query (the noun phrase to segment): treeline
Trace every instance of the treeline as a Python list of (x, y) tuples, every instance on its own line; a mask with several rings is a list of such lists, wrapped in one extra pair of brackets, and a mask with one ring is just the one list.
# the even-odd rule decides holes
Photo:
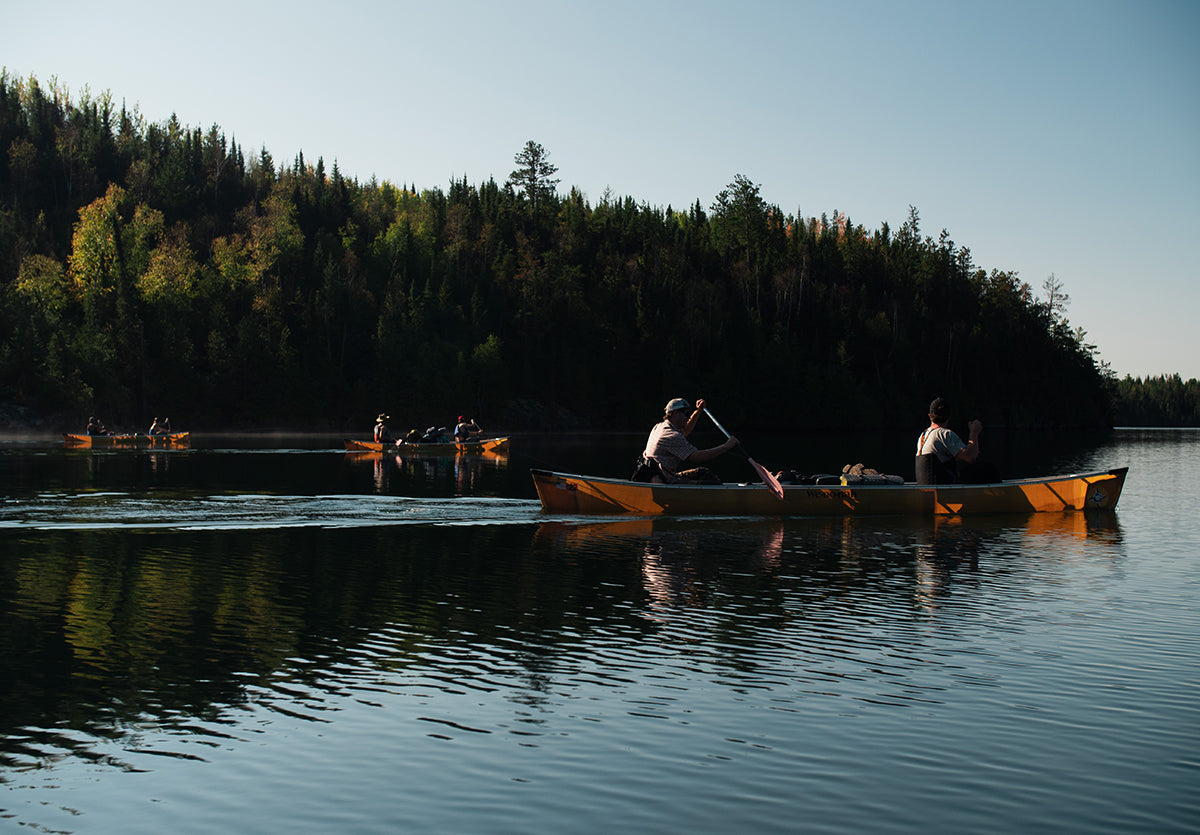
[(1200, 427), (1200, 381), (1192, 378), (1184, 382), (1178, 374), (1139, 378), (1127, 376), (1115, 385), (1114, 425), (1123, 426), (1166, 427)]
[(463, 412), (511, 429), (577, 419), (595, 428), (644, 428), (671, 396), (708, 397), (724, 420), (766, 428), (920, 426), (930, 398), (944, 395), (993, 427), (1111, 426), (1114, 379), (1083, 332), (1068, 324), (1062, 287), (1051, 275), (1041, 298), (1012, 271), (982, 269), (946, 234), (924, 236), (916, 208), (898, 228), (867, 229), (838, 212), (805, 218), (764, 202), (758, 186), (739, 174), (711, 205), (663, 209), (606, 193), (593, 205), (574, 187), (560, 194), (546, 151), (532, 141), (515, 157), (518, 167), (505, 183), (452, 181), (445, 190), (347, 178), (320, 159), (277, 164), (265, 148), (250, 155), (220, 130), (149, 122), (105, 95), (71, 97), (64, 89), (0, 74), (0, 398), (75, 422), (95, 412), (111, 425), (147, 426), (150, 415), (169, 415), (176, 427), (365, 427), (383, 409), (402, 427), (444, 422)]

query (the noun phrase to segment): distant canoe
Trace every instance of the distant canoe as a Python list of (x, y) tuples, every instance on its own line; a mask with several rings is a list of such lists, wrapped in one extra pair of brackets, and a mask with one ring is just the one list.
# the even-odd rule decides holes
[(1082, 474), (1023, 479), (987, 484), (928, 485), (912, 483), (868, 485), (784, 485), (784, 499), (780, 500), (765, 484), (725, 484), (717, 485), (659, 484), (559, 473), (536, 469), (531, 472), (543, 510), (550, 513), (591, 514), (767, 516), (922, 515), (962, 515), (1089, 510), (1110, 510), (1115, 508), (1123, 488), (1127, 467)]
[(124, 434), (110, 435), (63, 434), (64, 445), (69, 448), (181, 448), (190, 446), (190, 432), (178, 432), (161, 435)]
[(394, 452), (400, 454), (452, 455), (459, 452), (473, 453), (490, 452), (496, 453), (508, 451), (509, 437), (496, 438), (475, 440), (463, 442), (400, 444), (345, 440), (344, 444), (347, 451)]

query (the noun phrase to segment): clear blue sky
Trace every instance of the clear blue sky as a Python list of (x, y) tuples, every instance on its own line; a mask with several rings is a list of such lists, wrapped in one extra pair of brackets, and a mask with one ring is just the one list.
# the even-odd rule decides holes
[(523, 143), (532, 138), (547, 148), (564, 190), (576, 185), (594, 205), (606, 192), (659, 207), (707, 206), (740, 173), (761, 186), (762, 197), (789, 213), (811, 216), (840, 211), (869, 229), (900, 225), (915, 205), (925, 234), (936, 238), (943, 229), (984, 268), (1014, 270), (1039, 293), (1052, 273), (1071, 297), (1067, 313), (1118, 375), (1200, 374), (1200, 2), (1185, 0), (1014, 2), (861, 0), (810, 2), (463, 0), (456, 2), (169, 2), (61, 0), (6, 8), (0, 39), (0, 62), (11, 75), (56, 81), (71, 92), (110, 93), (155, 123), (175, 114), (186, 127), (218, 125), (250, 155), (265, 146), (278, 162), (321, 157), (350, 177), (445, 188), (452, 178), (504, 182)]

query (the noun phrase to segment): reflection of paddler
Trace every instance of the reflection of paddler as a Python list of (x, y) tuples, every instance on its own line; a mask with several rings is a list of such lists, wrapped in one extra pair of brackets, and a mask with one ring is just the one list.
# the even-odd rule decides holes
[(457, 454), (454, 460), (454, 466), (456, 482), (456, 488), (459, 494), (464, 494), (474, 487), (477, 478), (481, 471), (481, 465), (478, 460), (472, 461), (462, 454)]
[(693, 605), (699, 602), (700, 596), (697, 590), (695, 572), (690, 559), (673, 559), (665, 553), (661, 542), (649, 541), (644, 548), (642, 558), (643, 585), (652, 600), (650, 608), (660, 613), (664, 610), (685, 605)]
[(386, 465), (382, 454), (375, 459), (373, 468), (374, 484), (377, 492), (384, 492), (387, 485)]
[[(920, 529), (916, 536), (916, 601), (924, 610), (931, 611), (936, 608), (935, 600), (948, 594), (955, 571), (963, 567), (972, 572), (979, 569), (979, 554), (987, 527), (974, 520), (966, 520), (962, 517), (935, 517), (933, 527)], [(992, 519), (991, 530), (1001, 530)], [(1029, 519), (1046, 514), (1029, 514)]]
[(783, 526), (781, 522), (778, 527), (771, 531), (766, 540), (757, 551), (759, 567), (773, 569), (778, 568), (782, 561), (782, 555), (784, 535)]

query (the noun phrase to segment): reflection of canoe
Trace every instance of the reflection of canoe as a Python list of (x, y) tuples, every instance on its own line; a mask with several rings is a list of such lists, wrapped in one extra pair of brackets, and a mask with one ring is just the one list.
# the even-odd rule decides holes
[(507, 437), (460, 442), (405, 444), (381, 443), (350, 440), (344, 440), (345, 450), (350, 451), (394, 452), (398, 454), (419, 454), (452, 455), (458, 452), (501, 452), (507, 450), (509, 441)]
[(393, 447), (389, 447), (385, 450), (378, 451), (362, 450), (345, 450), (345, 460), (353, 462), (376, 462), (392, 460), (398, 462), (406, 457), (410, 460), (421, 459), (425, 460), (442, 459), (452, 462), (458, 460), (479, 462), (499, 466), (508, 466), (508, 453), (507, 449), (481, 451), (477, 450), (459, 451), (451, 451), (447, 453), (429, 453), (423, 452), (415, 456), (404, 456)]
[(920, 485), (916, 484), (832, 486), (784, 485), (785, 495), (782, 501), (763, 484), (725, 484), (719, 485), (655, 484), (616, 479), (565, 474), (536, 469), (531, 471), (543, 510), (550, 513), (660, 515), (795, 515), (808, 516), (898, 514), (904, 515), (1012, 513), (1073, 510), (1112, 510), (1118, 502), (1128, 468), (1082, 474), (1014, 480), (991, 484), (969, 485)]
[(542, 522), (537, 533), (537, 537), (568, 542), (589, 542), (596, 539), (615, 538), (649, 539), (654, 533), (655, 520), (641, 519), (583, 524), (573, 524), (566, 522)]
[(177, 432), (163, 435), (148, 435), (136, 434), (91, 436), (84, 434), (63, 434), (65, 447), (80, 448), (171, 448), (188, 447), (190, 443), (190, 432)]

